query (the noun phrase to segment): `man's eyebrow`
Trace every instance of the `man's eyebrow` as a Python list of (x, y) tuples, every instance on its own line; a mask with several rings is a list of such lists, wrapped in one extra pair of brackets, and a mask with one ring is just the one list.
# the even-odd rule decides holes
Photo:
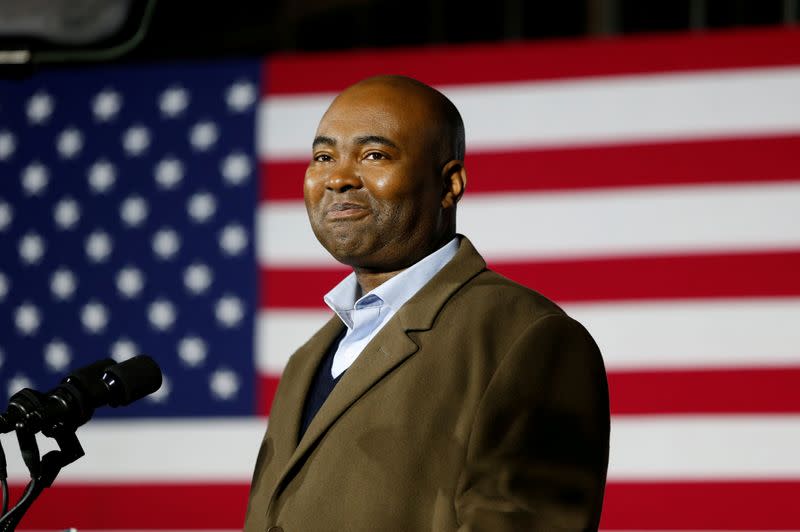
[(330, 137), (324, 136), (316, 136), (313, 141), (312, 148), (321, 145), (326, 145), (332, 147), (336, 147), (336, 140)]
[(364, 136), (356, 137), (355, 143), (359, 145), (376, 144), (382, 145), (396, 149), (399, 149), (397, 145), (394, 142), (387, 138), (379, 135), (368, 135)]

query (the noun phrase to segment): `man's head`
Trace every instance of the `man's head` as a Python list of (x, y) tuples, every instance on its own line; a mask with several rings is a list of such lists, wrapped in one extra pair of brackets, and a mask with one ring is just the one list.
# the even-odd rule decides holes
[(390, 272), (405, 269), (454, 237), (456, 204), (463, 192), (466, 181), (464, 166), (464, 126), (458, 111), (446, 97), (434, 89), (413, 79), (397, 76), (380, 76), (362, 81), (348, 88), (334, 100), (320, 122), (314, 141), (312, 159), (306, 172), (304, 187), (305, 202), (314, 233), (326, 249), (339, 261), (362, 271)]

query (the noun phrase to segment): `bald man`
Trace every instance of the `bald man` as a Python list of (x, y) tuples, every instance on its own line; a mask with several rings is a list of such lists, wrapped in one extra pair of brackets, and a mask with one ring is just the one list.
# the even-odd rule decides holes
[(456, 233), (456, 206), (465, 189), (464, 128), (458, 111), (444, 95), (419, 81), (397, 76), (382, 76), (358, 82), (340, 94), (324, 114), (316, 133), (304, 184), (305, 202), (313, 232), (330, 254), (354, 271), (323, 298), (335, 314), (289, 361), (280, 382), (254, 472), (245, 527), (245, 532), (410, 531), (597, 531), (608, 462), (609, 417), (607, 383), (600, 353), (586, 330), (548, 299), (491, 271), (467, 238)]

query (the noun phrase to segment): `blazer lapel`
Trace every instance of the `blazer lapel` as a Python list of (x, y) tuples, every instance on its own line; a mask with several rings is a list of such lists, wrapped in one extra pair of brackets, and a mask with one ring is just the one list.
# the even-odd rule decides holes
[[(418, 350), (419, 346), (409, 337), (408, 332), (430, 329), (441, 308), (456, 291), (473, 277), (485, 269), (485, 263), (467, 238), (462, 237), (458, 253), (437, 275), (403, 306), (366, 347), (342, 377), (317, 413), (280, 474), (272, 499), (278, 496), (288, 475), (310, 450), (317, 441), (344, 412), (376, 383)], [(302, 350), (307, 351), (313, 348), (318, 351), (308, 357), (298, 375), (302, 384), (295, 387), (291, 414), (295, 424), (290, 428), (297, 437), (303, 404), (315, 371), (321, 359), (341, 328), (334, 328), (330, 321)]]
[[(298, 444), (298, 438), (305, 400), (317, 369), (322, 359), (333, 342), (345, 326), (335, 314), (314, 336), (295, 353), (281, 378), (293, 384), (287, 388), (288, 392), (282, 404), (281, 418), (283, 422), (280, 427), (274, 427), (280, 438), (289, 444), (283, 448), (294, 451)], [(296, 366), (290, 363), (296, 361)], [(286, 461), (291, 456), (285, 456)]]

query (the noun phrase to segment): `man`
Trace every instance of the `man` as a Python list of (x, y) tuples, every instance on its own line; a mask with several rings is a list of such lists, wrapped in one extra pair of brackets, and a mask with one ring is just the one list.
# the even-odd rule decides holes
[(466, 186), (463, 122), (453, 104), (437, 91), (417, 81), (399, 76), (380, 76), (353, 85), (336, 98), (320, 121), (304, 183), (304, 197), (311, 225), (319, 241), (338, 260), (354, 271), (324, 298), (337, 314), (290, 358), (279, 386), (255, 469), (245, 527), (245, 532), (400, 531), (596, 531), (602, 503), (608, 456), (609, 420), (607, 385), (600, 353), (586, 330), (547, 299), (490, 271), (467, 238), (456, 234), (456, 206)]

